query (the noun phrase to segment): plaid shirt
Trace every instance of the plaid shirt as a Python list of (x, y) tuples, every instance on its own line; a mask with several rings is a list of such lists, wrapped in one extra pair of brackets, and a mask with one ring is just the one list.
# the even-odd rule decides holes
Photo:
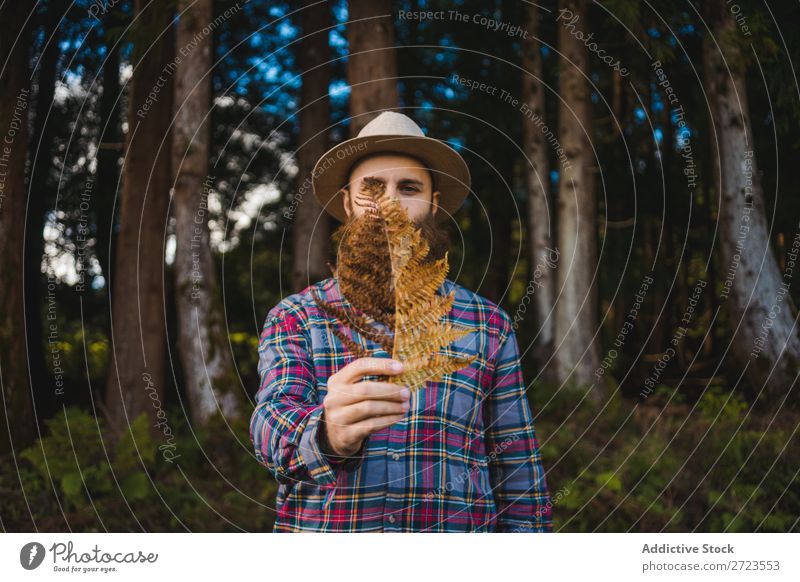
[[(317, 308), (310, 292), (315, 287), (325, 301), (351, 308), (341, 294), (336, 278), (328, 278), (282, 300), (269, 313), (260, 338), (258, 367), (261, 380), (249, 429), (257, 459), (274, 473), (279, 483), (275, 532), (455, 531), (552, 531), (550, 498), (522, 375), (516, 338), (508, 314), (495, 304), (446, 278), (438, 293), (456, 291), (453, 306), (446, 319), (473, 330), (443, 350), (456, 357), (478, 353), (478, 359), (465, 368), (426, 385), (412, 396), (410, 410), (402, 420), (367, 437), (358, 454), (341, 460), (322, 452), (318, 438), (328, 378), (355, 358), (332, 332), (335, 323)], [(391, 357), (378, 344), (345, 330), (377, 357)]]

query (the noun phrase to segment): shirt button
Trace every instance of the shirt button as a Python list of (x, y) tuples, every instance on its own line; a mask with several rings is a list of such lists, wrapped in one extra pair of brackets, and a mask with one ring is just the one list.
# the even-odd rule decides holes
[(400, 456), (399, 454), (395, 452), (391, 455), (393, 460), (397, 461), (398, 459), (399, 461)]
[(390, 515), (388, 518), (388, 521), (391, 523), (395, 523), (396, 519), (394, 515)]

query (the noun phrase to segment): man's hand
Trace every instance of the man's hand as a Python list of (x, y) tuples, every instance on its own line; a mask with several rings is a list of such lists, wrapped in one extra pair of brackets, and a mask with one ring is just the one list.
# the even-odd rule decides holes
[(402, 419), (410, 408), (410, 390), (402, 385), (375, 381), (361, 381), (362, 377), (368, 375), (396, 375), (402, 371), (402, 363), (386, 358), (358, 358), (328, 378), (327, 393), (323, 401), (325, 429), (328, 442), (334, 453), (340, 456), (351, 456), (359, 450), (364, 439), (370, 434), (395, 423)]

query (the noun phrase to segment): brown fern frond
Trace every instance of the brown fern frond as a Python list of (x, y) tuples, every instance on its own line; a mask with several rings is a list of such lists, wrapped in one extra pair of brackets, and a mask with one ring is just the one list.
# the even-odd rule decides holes
[(395, 311), (395, 297), (391, 282), (392, 268), (389, 253), (389, 248), (380, 217), (373, 212), (368, 211), (349, 226), (342, 236), (337, 253), (337, 276), (342, 294), (349, 302), (377, 320)]
[(376, 321), (377, 321), (385, 325), (390, 329), (395, 329), (395, 313), (384, 313), (379, 315), (379, 317), (375, 317)]
[(434, 381), (444, 375), (458, 370), (471, 364), (477, 358), (477, 354), (466, 358), (455, 358), (444, 354), (438, 353), (423, 359), (417, 359), (405, 362), (404, 370), (400, 375), (389, 377), (386, 381), (390, 383), (406, 385), (412, 391), (419, 389), (428, 381)]
[(436, 292), (444, 281), (447, 270), (447, 256), (440, 260), (418, 266), (413, 272), (405, 273), (400, 278), (395, 292), (397, 308), (397, 312), (408, 313), (412, 311), (415, 306), (427, 304), (437, 297)]
[(432, 328), (424, 328), (414, 331), (406, 337), (402, 337), (403, 341), (402, 345), (399, 344), (396, 351), (401, 360), (413, 360), (427, 356), (429, 353), (434, 352), (451, 344), (472, 330), (455, 326), (451, 324), (446, 324), (443, 326), (436, 326)]
[[(312, 292), (313, 298), (318, 308), (332, 318), (349, 327), (363, 336), (379, 344), (388, 353), (392, 353), (394, 340), (393, 335), (376, 328), (372, 325), (373, 323), (366, 315), (355, 310), (348, 310), (341, 306), (334, 305), (320, 297), (315, 288)], [(337, 337), (342, 337), (337, 334)]]
[[(368, 201), (367, 210), (354, 221), (341, 236), (335, 273), (343, 296), (353, 309), (332, 305), (315, 294), (314, 300), (323, 312), (355, 331), (381, 345), (393, 358), (405, 362), (404, 372), (387, 380), (394, 383), (407, 385), (412, 391), (470, 364), (477, 356), (467, 358), (451, 356), (440, 351), (472, 330), (442, 320), (452, 308), (454, 293), (444, 296), (437, 294), (448, 273), (447, 253), (439, 260), (428, 260), (429, 245), (398, 200), (387, 196), (384, 183), (367, 177), (357, 197)], [(334, 332), (350, 350), (358, 354), (366, 351), (338, 329)], [(374, 328), (373, 322), (383, 323), (393, 334)]]
[(368, 357), (372, 355), (369, 351), (364, 348), (345, 334), (338, 328), (334, 327), (333, 332), (342, 342), (348, 350), (355, 354), (356, 358)]
[(411, 308), (408, 312), (403, 315), (403, 323), (400, 324), (400, 328), (404, 330), (410, 327), (405, 322), (409, 321), (413, 322), (411, 328), (416, 327), (423, 328), (434, 325), (450, 312), (454, 298), (454, 293), (452, 292), (445, 296), (434, 295), (429, 302), (421, 302)]

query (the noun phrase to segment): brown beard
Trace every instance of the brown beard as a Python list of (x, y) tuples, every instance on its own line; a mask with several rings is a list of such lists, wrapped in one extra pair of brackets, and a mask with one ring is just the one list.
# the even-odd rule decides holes
[(440, 259), (445, 255), (450, 245), (449, 230), (436, 222), (434, 215), (428, 213), (421, 223), (414, 222), (419, 227), (422, 235), (428, 243), (430, 248), (429, 253), (424, 262), (428, 262)]

